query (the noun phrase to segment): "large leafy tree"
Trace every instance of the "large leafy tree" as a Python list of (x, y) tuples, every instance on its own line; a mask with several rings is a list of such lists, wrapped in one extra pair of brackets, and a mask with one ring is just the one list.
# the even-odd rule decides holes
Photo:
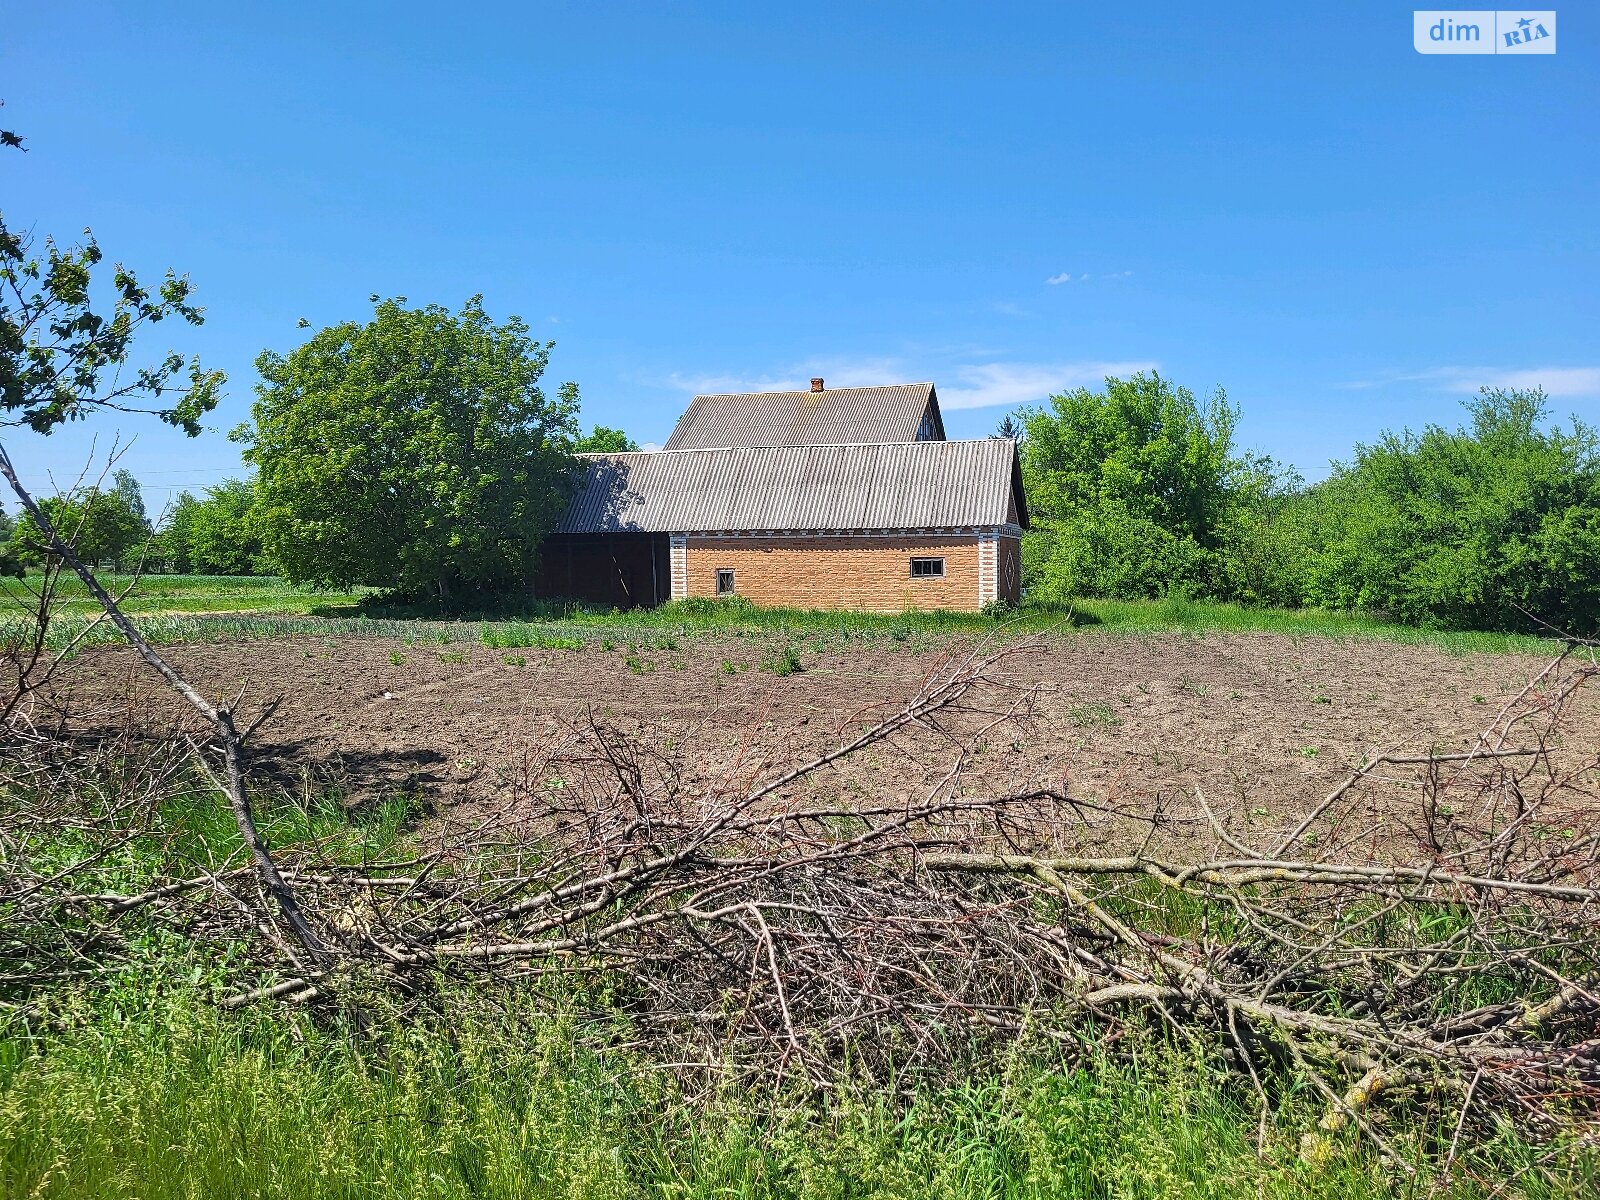
[(190, 491), (183, 491), (174, 500), (156, 537), (157, 551), (167, 571), (184, 574), (195, 571), (191, 551), (195, 518), (201, 503)]
[(331, 587), (365, 584), (446, 598), (527, 587), (532, 578), (540, 542), (560, 515), (570, 488), (578, 396), (576, 384), (564, 384), (550, 397), (539, 386), (553, 344), (532, 340), (520, 319), (494, 324), (476, 296), (457, 314), (439, 306), (408, 308), (401, 299), (378, 303), (371, 321), (330, 326), (287, 355), (262, 354), (253, 427), (238, 431), (258, 472), (256, 516), (266, 552), (292, 582)]
[(222, 575), (245, 575), (262, 573), (266, 568), (261, 540), (253, 518), (255, 481), (247, 479), (229, 479), (207, 491), (204, 499), (193, 503), (192, 510), (186, 514), (187, 554), (191, 570), (200, 573)]
[(117, 469), (113, 475), (113, 489), (120, 499), (123, 505), (148, 532), (150, 523), (142, 493), (142, 489), (133, 473), (126, 469)]
[(169, 570), (184, 573), (227, 575), (264, 574), (269, 568), (253, 518), (255, 488), (253, 479), (229, 479), (207, 490), (201, 499), (186, 491), (177, 497), (157, 538), (158, 549)]
[(1082, 388), (1052, 397), (1042, 406), (1022, 411), (1023, 475), (1035, 529), (1025, 548), (1031, 586), (1038, 595), (1059, 600), (1076, 595), (1150, 596), (1174, 589), (1209, 590), (1224, 520), (1238, 488), (1248, 479), (1249, 465), (1234, 456), (1233, 435), (1237, 414), (1220, 390), (1204, 402), (1155, 373), (1138, 373), (1127, 379), (1108, 378), (1101, 392)]
[(1357, 446), (1355, 458), (1315, 491), (1319, 506), (1313, 541), (1307, 552), (1306, 599), (1311, 603), (1373, 605), (1416, 623), (1485, 628), (1515, 626), (1536, 620), (1587, 633), (1600, 626), (1600, 441), (1595, 430), (1575, 419), (1569, 428), (1546, 427), (1548, 408), (1543, 392), (1486, 388), (1467, 405), (1471, 424), (1452, 430), (1438, 426), (1384, 436), (1374, 444)]

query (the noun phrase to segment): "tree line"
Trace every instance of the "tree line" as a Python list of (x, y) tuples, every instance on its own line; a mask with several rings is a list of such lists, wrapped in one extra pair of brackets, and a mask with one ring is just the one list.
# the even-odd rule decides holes
[[(250, 479), (228, 479), (198, 496), (184, 490), (165, 513), (151, 514), (146, 507), (140, 484), (130, 470), (115, 470), (110, 487), (79, 487), (63, 495), (39, 499), (50, 523), (70, 538), (80, 558), (98, 569), (225, 575), (271, 574), (275, 567), (263, 554), (252, 516), (254, 485)], [(32, 517), (25, 513), (14, 519), (0, 511), (0, 543), (8, 543), (12, 557), (23, 567), (38, 567), (45, 557), (44, 538)]]
[[(1030, 601), (1181, 596), (1270, 606), (1376, 609), (1418, 625), (1492, 629), (1555, 627), (1586, 634), (1600, 625), (1600, 457), (1595, 430), (1578, 420), (1553, 424), (1543, 392), (1487, 388), (1469, 403), (1463, 425), (1382, 434), (1312, 485), (1280, 463), (1237, 447), (1238, 411), (1221, 391), (1203, 399), (1153, 372), (1070, 391), (1007, 416), (999, 432), (1019, 440), (1032, 529), (1024, 537), (1024, 590)], [(52, 523), (76, 534), (81, 554), (95, 565), (200, 574), (279, 574), (296, 584), (337, 589), (368, 585), (451, 603), (528, 590), (542, 541), (566, 505), (577, 453), (637, 450), (624, 432), (600, 426), (581, 434), (577, 385), (541, 386), (553, 344), (534, 340), (520, 320), (492, 321), (476, 297), (458, 311), (375, 298), (372, 319), (327, 327), (287, 354), (261, 354), (252, 420), (232, 432), (254, 474), (178, 499), (153, 521), (131, 473), (116, 471), (111, 485), (47, 500)], [(26, 517), (0, 530), (12, 567), (38, 560), (40, 542)]]
[(1600, 460), (1595, 429), (1581, 421), (1551, 422), (1548, 400), (1540, 390), (1486, 388), (1468, 402), (1463, 425), (1383, 434), (1334, 465), (1329, 478), (1308, 486), (1292, 469), (1236, 447), (1237, 411), (1220, 391), (1203, 400), (1154, 373), (1061, 394), (1019, 414), (1025, 494), (1035, 526), (1024, 539), (1025, 580), (1032, 598), (1064, 602), (1075, 596), (1155, 597), (1175, 594), (1260, 605), (1381, 610), (1406, 623), (1445, 628), (1514, 629), (1547, 626), (1588, 634), (1600, 624)]
[[(221, 575), (280, 574), (294, 583), (333, 589), (370, 584), (401, 593), (451, 599), (527, 588), (542, 540), (565, 506), (576, 454), (638, 450), (625, 432), (601, 426), (580, 432), (578, 385), (567, 382), (550, 394), (539, 386), (554, 343), (538, 343), (516, 317), (496, 325), (475, 297), (458, 313), (375, 298), (374, 318), (325, 328), (289, 354), (262, 353), (253, 420), (230, 433), (255, 471), (249, 478), (228, 479), (199, 496), (183, 491), (165, 513), (148, 514), (133, 473), (118, 469), (110, 486), (87, 487), (41, 501), (50, 523), (72, 537), (79, 556), (98, 568)], [(13, 569), (40, 565), (46, 540), (26, 513), (14, 522), (0, 510), (0, 545)]]

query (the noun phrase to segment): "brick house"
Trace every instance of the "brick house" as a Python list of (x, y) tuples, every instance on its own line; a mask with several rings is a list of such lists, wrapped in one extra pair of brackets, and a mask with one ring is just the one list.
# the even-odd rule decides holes
[(933, 384), (830, 390), (814, 379), (811, 391), (697, 396), (660, 452), (584, 456), (584, 473), (569, 508), (543, 548), (538, 593), (619, 606), (650, 606), (672, 598), (741, 595), (756, 604), (883, 611), (914, 609), (977, 610), (990, 601), (1020, 599), (1020, 534), (1027, 522), (1016, 444), (1008, 439), (947, 441)]

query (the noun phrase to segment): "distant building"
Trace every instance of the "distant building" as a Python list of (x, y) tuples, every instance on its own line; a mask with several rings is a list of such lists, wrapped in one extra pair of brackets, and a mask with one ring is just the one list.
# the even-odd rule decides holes
[(830, 390), (817, 378), (809, 391), (697, 396), (660, 452), (585, 455), (584, 475), (567, 511), (543, 548), (538, 592), (620, 607), (652, 606), (673, 598), (739, 595), (761, 605), (889, 611), (943, 609), (973, 612), (991, 601), (1020, 599), (1020, 532), (1027, 524), (1016, 445), (1011, 439), (947, 441), (932, 383)]

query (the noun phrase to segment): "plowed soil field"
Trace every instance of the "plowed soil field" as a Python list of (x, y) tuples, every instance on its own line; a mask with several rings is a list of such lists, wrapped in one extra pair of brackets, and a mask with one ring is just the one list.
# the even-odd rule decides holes
[[(979, 688), (968, 700), (974, 710), (944, 715), (942, 729), (910, 732), (819, 775), (809, 786), (840, 795), (882, 800), (911, 797), (940, 783), (964, 744), (968, 760), (956, 786), (975, 796), (1051, 787), (1094, 803), (1132, 809), (1192, 806), (1196, 788), (1237, 828), (1268, 836), (1316, 803), (1365, 756), (1391, 749), (1465, 748), (1546, 661), (1511, 654), (1453, 656), (1428, 646), (1266, 634), (1088, 634), (1054, 635), (1016, 649), (991, 671), (1004, 687)], [(424, 796), (435, 809), (496, 810), (524, 802), (529, 769), (575, 725), (594, 719), (637, 733), (678, 762), (689, 779), (717, 777), (738, 757), (741, 773), (773, 769), (829, 747), (879, 713), (896, 708), (958, 643), (921, 651), (899, 645), (801, 647), (801, 670), (783, 677), (760, 667), (766, 646), (706, 635), (671, 649), (508, 650), (351, 637), (174, 646), (163, 652), (212, 697), (247, 696), (240, 712), (278, 695), (283, 703), (253, 738), (252, 770), (291, 785), (307, 779), (341, 788), (355, 803), (400, 789)], [(192, 722), (183, 707), (129, 651), (108, 648), (84, 654), (64, 676), (80, 728), (133, 725), (155, 735)], [(1600, 745), (1600, 695), (1583, 696), (1561, 743), (1574, 762)], [(1027, 718), (986, 727), (1021, 698), (1027, 701)], [(1386, 803), (1405, 806), (1416, 785), (1397, 780)]]

